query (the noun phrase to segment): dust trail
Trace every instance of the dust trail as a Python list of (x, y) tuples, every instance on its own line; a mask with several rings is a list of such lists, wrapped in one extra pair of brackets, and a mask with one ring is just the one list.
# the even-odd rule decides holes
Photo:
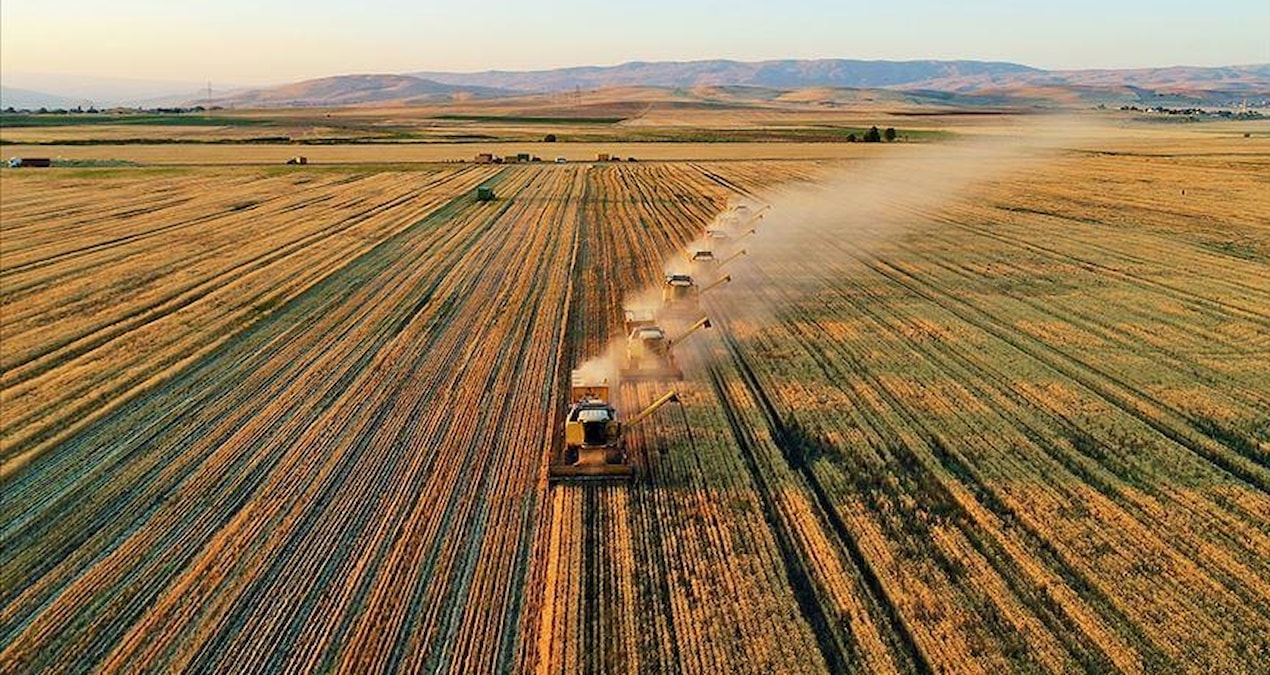
[(1038, 116), (1006, 134), (975, 137), (953, 142), (878, 149), (889, 157), (859, 161), (850, 167), (831, 172), (814, 184), (787, 186), (762, 196), (772, 208), (757, 225), (758, 233), (746, 239), (743, 246), (750, 254), (727, 268), (735, 280), (713, 298), (735, 317), (761, 321), (769, 319), (774, 297), (814, 293), (816, 288), (777, 276), (752, 273), (815, 267), (831, 262), (839, 268), (848, 263), (841, 252), (842, 243), (868, 252), (883, 249), (887, 244), (930, 224), (919, 214), (937, 212), (943, 205), (971, 198), (982, 186), (1016, 173), (1035, 170), (1056, 159), (1071, 143), (1097, 130), (1095, 124), (1072, 118)]
[[(921, 213), (936, 211), (942, 205), (967, 198), (978, 187), (1008, 175), (1042, 166), (1069, 144), (1097, 128), (1087, 122), (1063, 117), (1038, 117), (1004, 135), (982, 135), (955, 142), (877, 148), (886, 157), (860, 160), (848, 168), (834, 170), (815, 183), (785, 186), (758, 197), (735, 196), (724, 211), (718, 214), (699, 236), (663, 261), (663, 274), (691, 274), (700, 289), (726, 274), (734, 280), (702, 298), (702, 315), (709, 315), (708, 306), (724, 311), (731, 319), (755, 323), (768, 322), (785, 302), (817, 290), (804, 279), (780, 277), (768, 270), (811, 269), (831, 262), (840, 268), (846, 263), (839, 243), (872, 251), (923, 225)], [(624, 334), (612, 341), (604, 355), (582, 365), (615, 381), (624, 353)], [(623, 309), (642, 311), (661, 309), (661, 288), (655, 287), (636, 290), (623, 299)], [(708, 249), (721, 261), (744, 249), (746, 254), (720, 268), (691, 262), (693, 253)], [(675, 353), (691, 361), (700, 360), (703, 340)], [(662, 316), (659, 323), (672, 334), (681, 325)], [(726, 237), (710, 234), (711, 230), (726, 233)]]
[(576, 366), (574, 372), (586, 383), (600, 384), (606, 382), (614, 388), (618, 385), (622, 357), (624, 353), (624, 343), (619, 337), (611, 338), (606, 348), (602, 354), (591, 358)]

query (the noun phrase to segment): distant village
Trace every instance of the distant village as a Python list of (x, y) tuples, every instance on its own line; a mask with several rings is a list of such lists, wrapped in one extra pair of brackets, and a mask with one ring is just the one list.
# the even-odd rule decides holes
[(199, 105), (191, 107), (164, 107), (150, 108), (116, 107), (103, 108), (76, 106), (72, 108), (16, 108), (12, 106), (5, 107), (0, 113), (7, 114), (22, 114), (26, 115), (37, 114), (63, 115), (78, 114), (195, 114), (223, 110), (222, 106), (205, 106)]
[(1195, 121), (1203, 119), (1253, 120), (1264, 119), (1267, 115), (1257, 110), (1238, 110), (1222, 109), (1212, 110), (1194, 107), (1190, 108), (1170, 108), (1162, 106), (1146, 107), (1141, 107), (1133, 105), (1120, 106), (1121, 111), (1185, 117)]

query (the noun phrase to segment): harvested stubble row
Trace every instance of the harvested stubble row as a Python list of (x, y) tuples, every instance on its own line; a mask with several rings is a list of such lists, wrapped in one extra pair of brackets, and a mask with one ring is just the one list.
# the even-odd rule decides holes
[[(647, 482), (631, 487), (546, 487), (542, 463), (560, 425), (568, 369), (603, 352), (620, 332), (622, 299), (659, 283), (664, 263), (699, 234), (729, 197), (819, 175), (814, 163), (638, 164), (253, 176), (217, 170), (140, 182), (106, 181), (112, 223), (98, 224), (73, 178), (22, 191), (5, 181), (2, 295), (24, 333), (5, 350), (5, 401), (21, 383), (62, 377), (20, 417), (4, 410), (6, 472), (0, 515), (0, 666), (8, 670), (234, 670), (644, 672), (1259, 671), (1269, 662), (1270, 569), (1263, 424), (1270, 395), (1265, 378), (1266, 224), (1248, 216), (1244, 174), (1224, 174), (1199, 204), (1136, 200), (1121, 171), (1159, 171), (1159, 181), (1202, 181), (1208, 160), (1070, 157), (1046, 175), (1015, 174), (982, 195), (937, 210), (900, 201), (870, 212), (904, 224), (911, 237), (803, 228), (772, 213), (732, 273), (737, 280), (704, 302), (717, 327), (686, 344), (682, 408), (665, 407), (628, 438)], [(75, 378), (92, 377), (105, 405), (92, 419), (37, 426), (84, 395)], [(670, 385), (623, 384), (618, 403), (629, 416)], [(164, 282), (191, 294), (220, 277), (227, 292), (165, 305)], [(82, 307), (41, 327), (64, 285)], [(494, 176), (500, 200), (477, 205), (469, 190)], [(153, 324), (164, 326), (130, 350), (104, 351)], [(83, 282), (97, 274), (139, 290), (120, 292)], [(75, 236), (50, 237), (40, 220), (53, 218)], [(125, 366), (155, 375), (139, 385), (118, 372)]]
[(1243, 180), (1216, 182), (1167, 160), (1148, 168), (1228, 193), (1229, 203), (1192, 221), (1194, 204), (1145, 201), (1106, 220), (1102, 204), (1119, 203), (1120, 182), (1096, 185), (1080, 180), (1087, 159), (1070, 160), (1048, 175), (1016, 178), (977, 199), (930, 212), (897, 204), (875, 224), (852, 221), (814, 232), (786, 222), (785, 237), (767, 238), (736, 276), (751, 280), (721, 291), (710, 309), (734, 340), (732, 356), (756, 370), (752, 388), (773, 398), (780, 426), (806, 450), (808, 484), (823, 493), (875, 570), (881, 588), (913, 635), (917, 653), (935, 669), (1129, 670), (1258, 672), (1270, 664), (1270, 564), (1265, 556), (1269, 513), (1263, 427), (1270, 414), (1264, 338), (1269, 319), (1265, 259), (1235, 255), (1211, 244), (1215, 236), (1245, 238), (1249, 250), (1263, 250), (1270, 235), (1264, 222), (1247, 223), (1248, 199), (1239, 195)]
[[(576, 230), (576, 173), (557, 172), (542, 181), (523, 171), (507, 176), (500, 188), (527, 198), (498, 209), (474, 208), (466, 196), (391, 234), (176, 377), (42, 455), (5, 484), (3, 645), (5, 663), (31, 668), (76, 669), (94, 663), (125, 670), (187, 666), (202, 670), (255, 662), (296, 665), (379, 663), (451, 664), (459, 670), (512, 658), (516, 625), (500, 630), (503, 649), (490, 649), (488, 627), (519, 610), (526, 552), (532, 548), (538, 464), (555, 398), (547, 374), (555, 370), (568, 272), (558, 261), (568, 259)], [(487, 391), (506, 393), (490, 415)]]
[[(211, 170), (162, 180), (96, 179), (116, 200), (104, 220), (72, 178), (48, 184), (45, 198), (4, 199), (5, 340), (5, 456), (0, 659), (11, 670), (331, 669), (357, 671), (404, 668), (469, 672), (537, 663), (544, 523), (542, 461), (561, 403), (558, 376), (572, 364), (570, 318), (567, 307), (582, 274), (570, 276), (575, 257), (593, 254), (589, 273), (609, 268), (617, 249), (582, 248), (582, 230), (607, 222), (609, 208), (583, 196), (604, 191), (631, 221), (622, 241), (640, 241), (641, 269), (656, 269), (664, 255), (697, 232), (721, 205), (722, 193), (696, 168), (649, 165), (618, 172), (600, 166), (507, 169), (495, 177), (502, 200), (479, 206), (469, 192), (497, 169), (295, 174), (251, 177)], [(621, 619), (626, 635), (642, 635), (634, 612)], [(634, 595), (613, 585), (610, 595), (631, 606)], [(630, 551), (621, 579), (640, 575)], [(605, 280), (619, 297), (628, 283), (621, 278)], [(604, 300), (604, 311), (615, 321), (621, 312)], [(566, 568), (563, 583), (583, 584)]]
[[(109, 410), (207, 354), (228, 337), (277, 308), (383, 240), (408, 227), (483, 177), (473, 170), (433, 174), (390, 174), (333, 177), (297, 185), (294, 178), (271, 178), (244, 185), (234, 176), (211, 176), (174, 205), (161, 202), (152, 209), (135, 208), (107, 215), (75, 209), (57, 216), (5, 209), (5, 259), (0, 274), (0, 304), (6, 348), (1, 356), (0, 399), (6, 411), (0, 433), (0, 458), (5, 476), (33, 456), (54, 446)], [(81, 201), (92, 201), (92, 193), (79, 195)]]
[[(710, 388), (697, 383), (678, 384), (688, 421), (696, 431), (689, 434), (672, 407), (635, 432), (630, 447), (649, 483), (633, 488), (564, 487), (555, 489), (551, 514), (552, 545), (545, 555), (548, 568), (538, 652), (531, 661), (541, 672), (574, 672), (588, 669), (705, 672), (824, 672), (827, 664), (819, 655), (814, 627), (806, 621), (795, 593), (812, 590), (792, 587), (785, 556), (794, 555), (758, 504), (752, 476)], [(730, 182), (719, 173), (764, 184), (799, 176), (805, 165), (649, 167), (638, 173), (606, 167), (591, 173), (574, 311), (577, 362), (603, 353), (621, 328), (621, 299), (658, 286), (666, 260), (682, 254), (681, 244), (698, 237), (725, 200)], [(629, 416), (664, 391), (662, 386), (623, 385), (618, 403)], [(569, 527), (582, 528), (570, 537)]]

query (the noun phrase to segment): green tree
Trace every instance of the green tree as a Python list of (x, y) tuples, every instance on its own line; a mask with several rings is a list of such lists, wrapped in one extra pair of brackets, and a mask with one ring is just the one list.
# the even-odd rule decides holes
[(895, 140), (897, 136), (896, 130), (893, 128), (887, 128), (884, 133), (884, 137), (887, 142), (891, 142)]
[(873, 126), (864, 135), (864, 142), (881, 142), (881, 133), (877, 127)]

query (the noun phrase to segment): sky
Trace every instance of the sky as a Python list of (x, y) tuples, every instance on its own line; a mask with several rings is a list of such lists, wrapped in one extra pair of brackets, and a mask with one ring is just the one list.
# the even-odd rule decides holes
[(156, 0), (5, 0), (0, 5), (0, 79), (8, 86), (30, 86), (33, 74), (248, 85), (275, 84), (338, 74), (537, 69), (627, 62), (721, 58), (751, 60), (783, 58), (956, 59), (1007, 61), (1048, 69), (1239, 65), (1270, 62), (1270, 2), (1247, 0), (1070, 0), (1065, 2), (893, 0), (864, 3), (847, 0), (629, 0), (625, 2), (484, 0), (477, 2), (414, 0), (365, 0), (357, 3), (316, 0), (219, 0), (215, 2)]

